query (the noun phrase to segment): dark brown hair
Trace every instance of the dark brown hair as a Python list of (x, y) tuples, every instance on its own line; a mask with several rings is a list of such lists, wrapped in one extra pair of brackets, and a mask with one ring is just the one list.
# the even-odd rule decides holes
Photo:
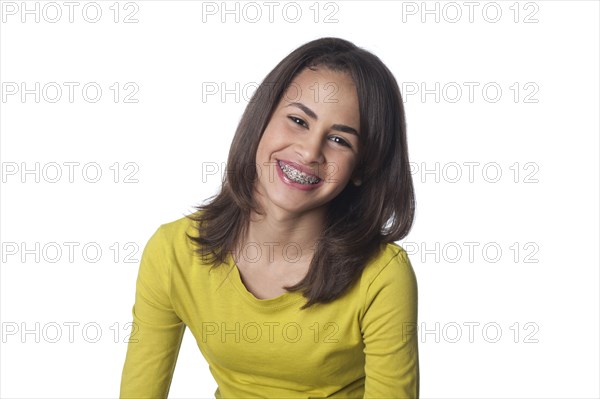
[(249, 222), (251, 210), (259, 211), (253, 196), (253, 189), (256, 178), (256, 153), (260, 139), (277, 105), (294, 78), (305, 68), (321, 67), (348, 73), (356, 84), (360, 116), (360, 153), (354, 176), (359, 176), (362, 181), (360, 187), (349, 183), (341, 193), (328, 204), (324, 231), (318, 239), (308, 273), (297, 285), (283, 287), (289, 291), (301, 291), (308, 300), (301, 309), (320, 303), (330, 302), (342, 295), (358, 278), (370, 260), (383, 249), (382, 245), (402, 239), (407, 235), (413, 223), (415, 204), (413, 184), (409, 166), (404, 109), (399, 87), (393, 75), (378, 57), (346, 40), (335, 38), (321, 38), (302, 45), (287, 56), (269, 73), (253, 95), (240, 121), (231, 145), (221, 191), (206, 204), (194, 207), (199, 211), (187, 217), (197, 222), (198, 236), (188, 236), (196, 245), (196, 252), (214, 267), (224, 263), (228, 254), (245, 233)]

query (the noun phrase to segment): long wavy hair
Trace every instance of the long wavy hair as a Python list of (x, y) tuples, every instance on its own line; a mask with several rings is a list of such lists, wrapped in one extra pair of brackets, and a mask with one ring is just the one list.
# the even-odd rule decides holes
[(265, 78), (253, 95), (242, 116), (231, 145), (220, 192), (205, 204), (194, 206), (199, 211), (187, 216), (196, 222), (197, 235), (187, 235), (195, 244), (195, 251), (206, 263), (216, 267), (224, 263), (228, 255), (247, 231), (252, 211), (261, 213), (252, 192), (256, 178), (256, 152), (263, 133), (277, 105), (294, 78), (306, 68), (314, 69), (320, 67), (349, 74), (356, 85), (360, 116), (360, 154), (354, 175), (360, 176), (362, 185), (348, 184), (341, 193), (328, 204), (324, 229), (318, 238), (307, 275), (295, 285), (283, 287), (288, 291), (301, 291), (307, 301), (300, 309), (308, 308), (314, 304), (331, 302), (343, 294), (358, 278), (370, 260), (383, 249), (382, 245), (403, 239), (411, 229), (415, 211), (415, 201), (407, 147), (405, 115), (401, 94), (394, 76), (378, 57), (348, 41), (338, 38), (322, 38), (304, 44), (285, 57)]

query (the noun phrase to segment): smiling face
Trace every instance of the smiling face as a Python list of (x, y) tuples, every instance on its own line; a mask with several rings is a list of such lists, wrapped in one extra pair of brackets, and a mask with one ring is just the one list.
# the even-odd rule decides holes
[(315, 70), (305, 69), (297, 75), (277, 106), (263, 134), (256, 153), (257, 175), (255, 194), (260, 205), (267, 212), (302, 214), (313, 211), (324, 211), (325, 205), (337, 196), (347, 185), (358, 161), (360, 116), (356, 88), (350, 76), (345, 73), (332, 71), (322, 66)]

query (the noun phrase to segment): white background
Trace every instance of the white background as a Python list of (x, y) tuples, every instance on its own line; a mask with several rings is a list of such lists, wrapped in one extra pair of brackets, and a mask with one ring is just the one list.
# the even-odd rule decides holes
[[(599, 398), (599, 188), (599, 3), (594, 1), (475, 2), (471, 17), (466, 3), (349, 1), (290, 4), (279, 2), (270, 18), (266, 3), (237, 3), (237, 13), (223, 15), (221, 2), (178, 1), (96, 2), (103, 13), (95, 24), (95, 5), (80, 1), (69, 23), (69, 8), (62, 3), (27, 2), (27, 7), (40, 12), (23, 16), (22, 2), (2, 3), (0, 79), (3, 85), (0, 118), (2, 177), (1, 206), (1, 396), (8, 398), (117, 398), (124, 358), (139, 258), (146, 242), (160, 224), (180, 218), (219, 189), (220, 176), (202, 173), (226, 160), (230, 141), (253, 88), (288, 53), (305, 42), (323, 36), (340, 36), (378, 55), (394, 73), (403, 90), (418, 209), (414, 229), (402, 243), (409, 252), (419, 283), (421, 390), (423, 398)], [(210, 398), (217, 388), (190, 332), (186, 332), (171, 389), (171, 398)], [(103, 89), (97, 103), (84, 99), (81, 88), (92, 81)], [(40, 82), (39, 103), (31, 93), (21, 99), (21, 83), (31, 90)], [(72, 103), (65, 82), (77, 82)], [(53, 104), (57, 85), (63, 89), (61, 98)], [(98, 182), (90, 183), (99, 168), (102, 174)], [(58, 8), (63, 18), (52, 24)], [(138, 22), (124, 23), (127, 14)], [(215, 87), (220, 91), (211, 95), (206, 89)], [(70, 182), (69, 161), (75, 171)], [(120, 90), (115, 104), (115, 81)], [(221, 85), (230, 92), (222, 98)]]

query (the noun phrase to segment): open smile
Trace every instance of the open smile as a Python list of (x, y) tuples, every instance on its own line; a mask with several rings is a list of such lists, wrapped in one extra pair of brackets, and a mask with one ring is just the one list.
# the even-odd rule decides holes
[(280, 160), (277, 160), (278, 168), (278, 173), (283, 180), (299, 188), (306, 189), (310, 189), (315, 188), (322, 183), (322, 179), (316, 176), (299, 170), (295, 168), (290, 164)]

